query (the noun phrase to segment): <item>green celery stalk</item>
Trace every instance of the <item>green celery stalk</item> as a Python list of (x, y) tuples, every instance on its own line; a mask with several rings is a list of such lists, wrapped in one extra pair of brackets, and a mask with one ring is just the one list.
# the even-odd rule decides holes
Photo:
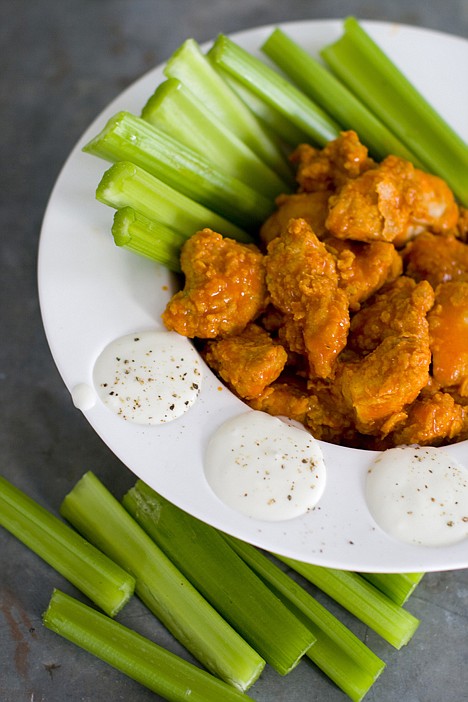
[(259, 121), (283, 143), (292, 148), (307, 141), (307, 137), (303, 131), (298, 128), (287, 118), (276, 109), (272, 107), (256, 95), (253, 91), (213, 62), (212, 62), (215, 69), (224, 79), (232, 89), (257, 117)]
[(129, 207), (125, 207), (115, 212), (112, 228), (112, 233), (116, 245), (155, 261), (176, 273), (180, 273), (180, 249), (186, 238), (162, 224), (147, 218)]
[(143, 528), (192, 583), (272, 667), (283, 676), (294, 668), (316, 639), (309, 629), (295, 616), (286, 607), (231, 548), (217, 530), (187, 514), (163, 498), (139, 480), (134, 487), (124, 496), (123, 504)]
[(423, 577), (425, 573), (361, 573), (359, 574), (397, 604), (401, 606), (405, 604)]
[(346, 130), (353, 129), (375, 158), (382, 159), (391, 153), (411, 161), (415, 165), (420, 167), (421, 163), (397, 137), (361, 102), (324, 66), (280, 29), (276, 28), (260, 48), (306, 95), (321, 107)]
[(177, 49), (167, 62), (164, 71), (166, 77), (179, 79), (205, 106), (212, 113), (247, 146), (277, 173), (284, 178), (290, 178), (291, 170), (277, 142), (263, 129), (261, 124), (249, 108), (238, 97), (215, 70), (197, 43), (194, 39), (188, 39)]
[(318, 106), (308, 98), (295, 86), (282, 76), (259, 59), (238, 45), (225, 35), (219, 35), (208, 55), (212, 61), (233, 76), (273, 108), (277, 110), (316, 143), (322, 146), (339, 135), (340, 129), (339, 125), (333, 120)]
[(133, 595), (135, 583), (134, 578), (84, 539), (66, 524), (52, 514), (0, 475), (0, 524), (68, 580), (110, 616), (115, 616), (124, 606)]
[(43, 618), (43, 622), (46, 627), (104, 661), (162, 697), (173, 702), (185, 702), (188, 698), (192, 702), (234, 702), (252, 698), (142, 636), (136, 632), (113, 620), (60, 591), (55, 589)]
[(351, 17), (344, 21), (344, 33), (338, 40), (321, 51), (321, 55), (342, 82), (425, 164), (426, 168), (446, 181), (462, 204), (468, 207), (468, 147), (464, 142), (363, 29), (355, 18)]
[(287, 606), (302, 619), (316, 637), (316, 642), (306, 654), (333, 682), (355, 702), (360, 702), (385, 668), (385, 663), (377, 656), (343, 624), (301, 586), (256, 548), (235, 538), (224, 535), (227, 541), (241, 557), (268, 585)]
[(263, 193), (266, 197), (273, 198), (283, 192), (290, 192), (291, 187), (283, 180), (232, 132), (207, 109), (205, 105), (182, 84), (178, 79), (170, 78), (160, 84), (143, 108), (141, 116), (151, 124), (160, 129), (212, 162), (217, 164), (222, 171)]
[(401, 607), (397, 605), (384, 594), (363, 578), (355, 573), (303, 563), (291, 558), (278, 555), (279, 559), (320, 589), (372, 629), (394, 647), (398, 649), (407, 644), (414, 634), (419, 624), (419, 620)]
[(156, 128), (145, 120), (128, 112), (120, 112), (111, 118), (101, 132), (97, 135), (84, 147), (83, 151), (110, 161), (129, 161), (146, 170), (173, 188), (242, 227), (255, 228), (270, 214), (273, 208), (273, 202), (257, 191), (220, 171), (211, 162), (185, 146), (161, 130)]
[(158, 221), (183, 235), (187, 238), (204, 227), (209, 227), (217, 232), (243, 242), (251, 242), (252, 238), (243, 230), (222, 217), (172, 188), (133, 163), (122, 161), (112, 165), (103, 175), (96, 191), (96, 197), (100, 202), (116, 209), (130, 206), (148, 218)]
[(198, 592), (98, 479), (93, 473), (87, 472), (65, 498), (61, 506), (61, 513), (87, 538), (133, 575), (136, 581), (135, 593), (179, 641), (212, 673), (241, 690), (247, 689), (259, 676), (264, 667), (264, 661)]

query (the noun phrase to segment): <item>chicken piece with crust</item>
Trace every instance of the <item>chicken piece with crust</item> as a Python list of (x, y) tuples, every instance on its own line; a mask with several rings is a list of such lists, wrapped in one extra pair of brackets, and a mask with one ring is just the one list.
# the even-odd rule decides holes
[(292, 383), (284, 382), (280, 380), (271, 384), (258, 396), (249, 402), (249, 406), (254, 409), (266, 412), (274, 416), (283, 416), (304, 424), (309, 408), (310, 401), (307, 391), (299, 386), (297, 382)]
[(325, 222), (328, 215), (328, 201), (330, 194), (328, 191), (318, 191), (310, 193), (296, 193), (289, 195), (280, 195), (276, 200), (276, 204), (277, 208), (263, 224), (260, 231), (260, 237), (265, 246), (274, 238), (279, 235), (287, 225), (290, 219), (295, 218), (301, 218), (306, 220), (320, 240), (326, 235)]
[(307, 144), (300, 144), (290, 157), (292, 163), (296, 165), (296, 177), (300, 191), (305, 192), (328, 191), (332, 192), (339, 188), (350, 179), (354, 179), (370, 168), (375, 165), (373, 160), (369, 157), (367, 148), (360, 142), (356, 132), (350, 130), (341, 133), (336, 139), (327, 143), (323, 149), (317, 149)]
[(435, 303), (428, 316), (429, 326), (430, 342), (433, 358), (432, 373), (435, 380), (443, 388), (456, 387), (461, 395), (468, 395), (468, 282), (460, 281), (452, 281), (439, 285), (436, 290)]
[(281, 235), (270, 242), (265, 260), (267, 286), (272, 303), (287, 317), (289, 325), (297, 328), (297, 335), (303, 342), (311, 373), (320, 377), (328, 377), (332, 375), (336, 358), (345, 346), (349, 325), (349, 313), (347, 295), (338, 287), (338, 277), (333, 257), (319, 240), (305, 220), (301, 219), (293, 219)]
[(336, 238), (351, 239), (361, 241), (385, 241), (392, 242), (397, 246), (401, 246), (418, 234), (428, 229), (436, 233), (448, 233), (455, 227), (458, 220), (458, 209), (451, 191), (442, 179), (417, 169), (409, 162), (391, 154), (378, 165), (366, 171), (358, 177), (348, 181), (329, 201), (329, 213), (326, 223), (328, 229)]
[(287, 359), (287, 354), (281, 345), (274, 343), (268, 333), (258, 325), (251, 323), (239, 335), (208, 341), (203, 354), (207, 363), (236, 393), (240, 397), (247, 400), (258, 396), (274, 381), (278, 378), (283, 369)]
[(326, 247), (335, 258), (340, 286), (346, 293), (349, 301), (350, 311), (359, 311), (360, 305), (385, 284), (394, 281), (402, 272), (402, 258), (391, 242), (376, 242), (366, 243), (347, 240), (341, 240), (332, 237), (324, 240)]
[(398, 427), (391, 437), (393, 445), (408, 445), (413, 444), (437, 446), (446, 443), (468, 431), (468, 408), (456, 403), (453, 397), (449, 393), (437, 392), (433, 395), (421, 397), (415, 400), (408, 409), (408, 416), (403, 425)]
[(452, 235), (443, 236), (431, 234), (429, 231), (421, 234), (408, 244), (403, 253), (406, 275), (418, 281), (428, 280), (434, 289), (439, 284), (454, 280), (461, 280), (468, 281), (468, 245)]
[(166, 328), (188, 337), (212, 338), (240, 333), (247, 325), (259, 315), (266, 305), (266, 288), (263, 256), (256, 246), (236, 242), (207, 228), (196, 233), (184, 244), (181, 254), (181, 267), (185, 277), (185, 287), (173, 296), (169, 302), (162, 316)]
[(417, 283), (412, 279), (401, 275), (392, 283), (387, 285), (364, 304), (360, 310), (352, 317), (348, 342), (348, 348), (361, 355), (374, 351), (385, 338), (392, 336), (415, 336), (428, 343), (428, 324), (427, 315), (434, 302), (434, 292), (430, 284), (425, 281)]
[(346, 406), (354, 413), (356, 428), (363, 434), (385, 435), (406, 418), (406, 407), (415, 400), (428, 381), (431, 356), (428, 340), (412, 335), (406, 336), (388, 336), (370, 353), (359, 361), (344, 362), (341, 366), (338, 382)]

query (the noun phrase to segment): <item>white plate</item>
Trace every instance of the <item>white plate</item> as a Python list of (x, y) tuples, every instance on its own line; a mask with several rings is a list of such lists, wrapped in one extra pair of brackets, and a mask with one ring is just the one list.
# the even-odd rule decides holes
[[(298, 559), (332, 567), (365, 571), (427, 571), (468, 567), (468, 541), (444, 548), (418, 547), (393, 540), (380, 530), (370, 515), (364, 497), (364, 480), (374, 453), (322, 444), (328, 472), (326, 491), (316, 510), (294, 520), (272, 523), (253, 520), (229, 509), (214, 496), (203, 475), (203, 453), (208, 437), (224, 419), (246, 409), (228, 390), (218, 391), (219, 383), (207, 369), (199, 400), (184, 417), (166, 425), (146, 427), (125, 423), (99, 402), (84, 414), (107, 445), (135, 474), (180, 507), (207, 522), (256, 545)], [(71, 153), (56, 184), (44, 218), (39, 251), (39, 293), (45, 329), (56, 364), (69, 390), (82, 383), (91, 385), (94, 360), (106, 344), (125, 333), (161, 327), (160, 316), (173, 287), (173, 279), (160, 267), (114, 246), (110, 230), (113, 211), (95, 201), (95, 188), (107, 166), (103, 161), (82, 153), (80, 148), (103, 127), (108, 118), (121, 109), (138, 112), (163, 76), (161, 66), (143, 76), (120, 96), (95, 120)], [(463, 137), (468, 138), (468, 74), (468, 42), (459, 38), (406, 26), (367, 22), (363, 25)], [(334, 20), (284, 24), (285, 30), (312, 53), (339, 36), (342, 24)], [(237, 34), (232, 38), (254, 53), (273, 28), (265, 27)], [(458, 460), (468, 462), (468, 446), (465, 441), (448, 449)]]

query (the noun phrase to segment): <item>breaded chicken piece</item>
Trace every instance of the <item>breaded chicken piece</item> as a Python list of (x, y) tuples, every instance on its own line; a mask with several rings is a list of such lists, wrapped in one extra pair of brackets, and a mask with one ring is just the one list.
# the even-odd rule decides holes
[(456, 387), (461, 395), (468, 395), (468, 282), (454, 281), (440, 284), (436, 289), (435, 304), (428, 316), (430, 340), (433, 359), (432, 373), (435, 380), (443, 388)]
[(203, 229), (187, 240), (182, 249), (181, 256), (181, 268), (185, 276), (184, 288), (173, 296), (163, 313), (162, 318), (167, 329), (176, 331), (180, 334), (189, 337), (211, 338), (240, 333), (248, 323), (256, 318), (266, 305), (266, 289), (263, 256), (256, 246), (239, 243), (223, 236), (209, 229)]
[(408, 409), (408, 416), (405, 422), (391, 435), (393, 445), (408, 445), (412, 444), (427, 445), (439, 445), (449, 442), (468, 430), (468, 413), (467, 408), (457, 404), (449, 393), (438, 392), (431, 396), (425, 396), (415, 400)]
[(428, 327), (427, 314), (434, 302), (434, 292), (430, 284), (425, 281), (417, 283), (412, 279), (405, 276), (401, 276), (374, 295), (354, 316), (351, 321), (348, 343), (349, 348), (359, 354), (365, 354), (375, 350), (384, 339), (391, 336), (413, 336), (423, 339), (426, 344), (428, 340)]
[(465, 243), (468, 243), (468, 207), (459, 206), (459, 215), (455, 231), (455, 236)]
[(344, 362), (341, 366), (338, 381), (346, 406), (354, 412), (356, 429), (366, 434), (386, 434), (406, 417), (406, 407), (415, 400), (428, 381), (431, 356), (428, 342), (417, 336), (394, 336), (385, 337), (377, 348), (360, 361)]
[(401, 246), (418, 234), (427, 229), (437, 233), (447, 233), (455, 227), (458, 219), (458, 209), (451, 191), (442, 179), (419, 170), (406, 160), (390, 155), (378, 165), (366, 171), (358, 177), (347, 181), (337, 193), (330, 198), (326, 227), (336, 238), (351, 239), (361, 241), (386, 241)]
[(265, 260), (267, 288), (273, 305), (279, 309), (288, 319), (288, 324), (297, 327), (297, 337), (303, 340), (311, 374), (321, 377), (328, 377), (332, 374), (336, 358), (345, 345), (349, 326), (349, 314), (347, 296), (338, 286), (338, 277), (334, 260), (323, 244), (319, 240), (305, 220), (296, 219), (290, 221), (283, 233), (270, 242)]
[(331, 237), (323, 240), (328, 250), (335, 257), (340, 287), (345, 291), (349, 301), (350, 311), (359, 311), (360, 305), (385, 284), (394, 281), (402, 272), (402, 258), (392, 243), (378, 242), (366, 243), (347, 240), (342, 240)]
[(310, 404), (309, 395), (305, 389), (301, 389), (296, 383), (290, 383), (278, 381), (266, 387), (264, 391), (255, 398), (249, 402), (249, 406), (254, 409), (266, 412), (274, 416), (283, 416), (304, 424)]
[(281, 345), (274, 343), (268, 333), (258, 325), (251, 323), (238, 335), (207, 342), (203, 355), (209, 366), (243, 399), (249, 400), (258, 396), (274, 381), (278, 378), (283, 369), (287, 359), (287, 354)]
[(408, 244), (403, 253), (404, 262), (406, 275), (412, 277), (417, 281), (428, 280), (434, 289), (439, 284), (454, 280), (461, 280), (468, 281), (468, 245), (452, 235), (442, 236), (428, 232), (421, 234)]
[(280, 195), (276, 200), (277, 209), (272, 214), (264, 223), (260, 230), (260, 237), (265, 246), (274, 238), (278, 236), (292, 218), (302, 218), (309, 224), (319, 239), (323, 238), (326, 234), (325, 223), (328, 213), (328, 201), (330, 194), (328, 191), (319, 191), (310, 193), (295, 193), (291, 195)]
[(290, 157), (292, 163), (296, 165), (296, 178), (301, 192), (333, 191), (340, 187), (350, 179), (354, 179), (376, 164), (368, 155), (368, 149), (360, 142), (356, 132), (349, 130), (341, 133), (336, 139), (331, 141), (322, 149), (317, 149), (307, 144), (300, 144)]

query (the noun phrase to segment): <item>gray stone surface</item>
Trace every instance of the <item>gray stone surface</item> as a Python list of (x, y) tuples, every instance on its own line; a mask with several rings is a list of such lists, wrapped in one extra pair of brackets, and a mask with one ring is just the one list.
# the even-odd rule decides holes
[[(75, 0), (1, 0), (0, 40), (2, 63), (0, 74), (1, 232), (0, 307), (1, 338), (0, 347), (0, 472), (52, 511), (85, 470), (92, 469), (120, 496), (134, 479), (102, 443), (72, 404), (50, 356), (42, 327), (36, 287), (36, 257), (41, 220), (51, 188), (70, 149), (93, 117), (120, 91), (147, 70), (166, 58), (189, 35), (203, 42), (217, 34), (277, 21), (337, 17), (352, 13), (361, 18), (398, 21), (468, 36), (468, 6), (465, 0), (405, 0), (383, 1), (290, 0), (286, 3), (275, 0)], [(54, 586), (76, 595), (67, 583), (5, 531), (0, 528), (0, 702), (98, 702), (106, 700), (140, 702), (159, 699), (155, 695), (42, 627), (40, 620)], [(402, 651), (396, 651), (345, 613), (339, 614), (387, 663), (387, 668), (366, 699), (373, 702), (460, 702), (468, 699), (468, 571), (427, 574), (407, 608), (422, 620), (414, 640)], [(267, 671), (250, 693), (259, 702), (316, 700), (338, 702), (346, 697), (305, 661), (286, 679)], [(187, 655), (137, 601), (133, 601), (118, 619), (175, 651)]]

